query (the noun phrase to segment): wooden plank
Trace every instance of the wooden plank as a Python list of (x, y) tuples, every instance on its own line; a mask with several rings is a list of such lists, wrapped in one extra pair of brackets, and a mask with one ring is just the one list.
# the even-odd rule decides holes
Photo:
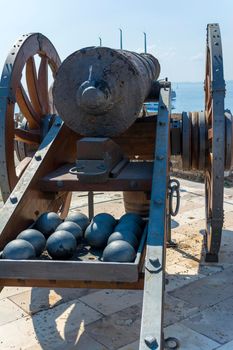
[[(37, 287), (60, 288), (87, 288), (92, 289), (90, 288), (97, 289), (123, 289), (130, 290), (143, 289), (144, 283), (144, 274), (140, 274), (138, 281), (129, 283), (127, 282), (117, 282), (89, 281), (85, 281), (63, 280), (50, 280), (28, 279), (30, 280), (24, 279), (0, 279), (0, 286), (17, 286), (30, 287)], [(2, 288), (0, 287), (0, 292)]]
[[(149, 116), (151, 117), (138, 118), (132, 126), (122, 134), (116, 137), (112, 137), (113, 141), (117, 143), (121, 148), (125, 155), (131, 159), (148, 160), (153, 160), (154, 158), (155, 133), (156, 129), (156, 120), (157, 116)], [(81, 135), (77, 135), (77, 140), (83, 137)]]
[(138, 265), (134, 263), (116, 263), (80, 261), (57, 261), (35, 260), (22, 260), (18, 261), (8, 260), (2, 260), (0, 263), (0, 279), (13, 279), (17, 277), (17, 279), (27, 279), (50, 280), (98, 281), (113, 282), (136, 282), (138, 279)]
[(113, 178), (109, 178), (108, 182), (100, 183), (88, 183), (80, 182), (76, 175), (71, 173), (70, 171), (76, 164), (67, 164), (61, 167), (55, 171), (47, 175), (40, 180), (40, 189), (43, 191), (55, 192), (60, 190), (67, 191), (141, 191), (151, 191), (151, 186), (153, 167), (153, 162), (131, 162), (125, 166), (117, 177)]
[(15, 238), (20, 232), (31, 224), (42, 212), (49, 211), (57, 211), (64, 202), (66, 194), (61, 188), (57, 193), (42, 193), (39, 189), (38, 180), (45, 175), (48, 171), (52, 171), (64, 163), (64, 160), (73, 161), (75, 160), (76, 149), (75, 138), (72, 132), (62, 123), (58, 118), (44, 139), (38, 150), (34, 156), (6, 202), (0, 210), (0, 250), (4, 247), (6, 243)]

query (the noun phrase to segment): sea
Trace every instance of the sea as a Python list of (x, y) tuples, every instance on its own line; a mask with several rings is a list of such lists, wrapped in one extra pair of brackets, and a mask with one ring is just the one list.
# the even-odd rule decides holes
[[(204, 82), (172, 82), (172, 90), (174, 90), (176, 94), (176, 98), (172, 102), (172, 113), (180, 113), (184, 111), (188, 112), (195, 111), (199, 111), (204, 110), (204, 105), (205, 101), (204, 94)], [(226, 81), (225, 109), (230, 109), (233, 114), (233, 80), (231, 81)]]

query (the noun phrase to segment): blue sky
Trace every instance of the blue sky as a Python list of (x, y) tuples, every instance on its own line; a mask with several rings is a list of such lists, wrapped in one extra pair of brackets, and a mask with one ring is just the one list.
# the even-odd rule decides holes
[(143, 51), (143, 32), (147, 32), (148, 51), (155, 55), (160, 61), (162, 69), (161, 78), (166, 76), (172, 81), (204, 81), (206, 23), (218, 22), (221, 27), (223, 45), (225, 80), (233, 79), (233, 0), (227, 0), (175, 0), (160, 1), (154, 0), (70, 0), (14, 0), (8, 1), (0, 0), (1, 10), (0, 30), (1, 34), (0, 47), (0, 67), (2, 67), (8, 52), (12, 45), (21, 34), (32, 32), (41, 32), (51, 40), (57, 49), (62, 60), (74, 51), (83, 47), (93, 45), (98, 45), (100, 35), (104, 46), (119, 48), (119, 27), (123, 29), (123, 45), (125, 49), (139, 51)]

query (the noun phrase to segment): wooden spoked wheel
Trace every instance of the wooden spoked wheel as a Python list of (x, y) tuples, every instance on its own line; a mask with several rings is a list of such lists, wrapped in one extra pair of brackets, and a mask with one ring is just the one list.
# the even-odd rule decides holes
[(208, 139), (206, 153), (205, 185), (206, 201), (206, 261), (218, 261), (218, 254), (220, 246), (223, 222), (223, 203), (224, 181), (225, 146), (225, 123), (224, 108), (225, 86), (223, 71), (223, 62), (220, 30), (218, 24), (208, 24), (207, 29), (206, 68), (205, 83), (205, 113)]
[(52, 44), (46, 37), (39, 33), (25, 34), (15, 43), (6, 60), (1, 77), (0, 87), (1, 91), (0, 98), (0, 185), (4, 202), (15, 186), (19, 178), (27, 166), (49, 128), (51, 122), (51, 118), (54, 111), (50, 95), (49, 88), (60, 64), (60, 59), (56, 50)]

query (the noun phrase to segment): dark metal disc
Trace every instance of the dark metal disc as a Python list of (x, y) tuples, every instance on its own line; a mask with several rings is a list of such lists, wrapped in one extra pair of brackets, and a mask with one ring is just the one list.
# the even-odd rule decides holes
[(190, 170), (191, 168), (191, 121), (190, 114), (186, 112), (183, 112), (182, 115), (182, 166), (184, 170)]
[(206, 158), (206, 137), (207, 139), (206, 130), (206, 126), (205, 113), (204, 111), (200, 111), (199, 113), (198, 111), (198, 117), (199, 135), (199, 140), (198, 159), (198, 170), (205, 170)]

